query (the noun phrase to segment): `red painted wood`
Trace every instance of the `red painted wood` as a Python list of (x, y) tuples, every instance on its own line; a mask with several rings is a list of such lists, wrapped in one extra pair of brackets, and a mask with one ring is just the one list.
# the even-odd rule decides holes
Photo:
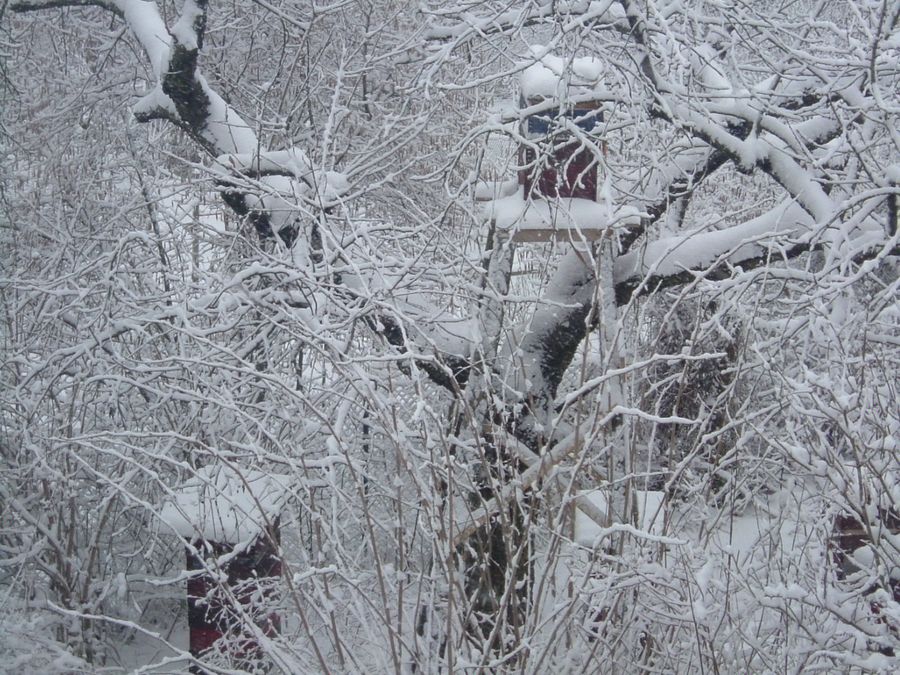
[[(259, 647), (248, 627), (243, 625), (242, 613), (253, 616), (255, 624), (269, 637), (279, 634), (281, 623), (278, 613), (265, 611), (275, 591), (275, 582), (282, 572), (282, 564), (276, 553), (280, 536), (276, 525), (274, 531), (260, 538), (248, 549), (234, 556), (221, 571), (227, 576), (226, 589), (206, 569), (216, 571), (217, 559), (233, 550), (233, 545), (226, 542), (192, 542), (201, 555), (187, 554), (187, 569), (197, 574), (188, 580), (188, 616), (191, 654), (199, 658), (221, 637), (227, 637), (221, 644), (237, 660), (257, 658)], [(234, 597), (241, 606), (241, 611), (236, 611), (230, 596)]]
[(222, 633), (212, 628), (196, 626), (190, 627), (190, 650), (192, 655), (199, 656), (211, 648), (216, 641), (222, 636)]
[[(523, 122), (523, 134), (532, 144), (522, 144), (519, 153), (519, 183), (524, 187), (524, 197), (550, 199), (561, 198), (580, 198), (597, 201), (599, 166), (594, 150), (580, 139), (574, 138), (564, 131), (556, 121), (545, 115), (533, 115)], [(602, 114), (588, 104), (564, 114), (589, 134), (593, 134), (602, 120)], [(601, 151), (605, 153), (605, 145), (601, 144)], [(538, 101), (528, 101), (532, 105)]]
[(534, 148), (523, 146), (520, 152), (519, 182), (524, 188), (525, 197), (549, 199), (560, 198), (581, 198), (596, 201), (598, 184), (598, 163), (591, 148), (577, 141), (562, 143), (538, 158)]
[[(835, 517), (832, 539), (831, 553), (838, 579), (843, 580), (861, 570), (853, 559), (854, 552), (866, 545), (872, 544), (869, 528), (865, 527), (854, 515), (844, 514)], [(893, 534), (900, 534), (900, 513), (891, 508), (878, 508), (878, 516), (881, 526)], [(900, 579), (889, 578), (886, 589), (877, 582), (863, 591), (866, 596), (873, 594), (880, 587), (889, 592), (895, 602), (900, 603)], [(883, 614), (885, 607), (880, 601), (872, 600), (869, 608), (878, 623), (887, 623), (887, 619)], [(895, 651), (891, 648), (881, 648), (877, 651), (892, 657)], [(892, 625), (891, 630), (895, 637), (900, 637), (900, 635)]]

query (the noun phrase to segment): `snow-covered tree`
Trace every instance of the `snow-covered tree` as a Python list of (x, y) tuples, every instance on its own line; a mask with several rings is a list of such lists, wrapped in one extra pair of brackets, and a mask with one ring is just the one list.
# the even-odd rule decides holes
[[(209, 465), (292, 476), (292, 515), (283, 524), (282, 636), (259, 638), (269, 664), (286, 672), (527, 671), (766, 671), (897, 667), (900, 564), (897, 211), (900, 175), (900, 7), (890, 2), (650, 0), (296, 3), (121, 0), (9, 0), (3, 7), (2, 211), (3, 383), (0, 447), (0, 566), (8, 611), (0, 650), (26, 669), (50, 671), (185, 658), (179, 609), (183, 548), (159, 513), (181, 484)], [(516, 173), (542, 167), (554, 145), (574, 143), (599, 168), (596, 204), (536, 199), (511, 185)], [(556, 243), (520, 243), (519, 231), (562, 204), (571, 230)], [(843, 552), (831, 532), (836, 519), (861, 530), (863, 546)], [(585, 127), (568, 112), (589, 97), (600, 125)], [(545, 121), (551, 141), (537, 142), (525, 132), (534, 115)], [(228, 667), (225, 653), (203, 659), (209, 670)]]

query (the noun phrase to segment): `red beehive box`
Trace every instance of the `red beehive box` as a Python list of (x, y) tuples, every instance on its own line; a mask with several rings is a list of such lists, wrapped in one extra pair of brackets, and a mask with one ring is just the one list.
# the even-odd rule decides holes
[[(836, 565), (837, 577), (842, 580), (860, 571), (867, 566), (865, 561), (870, 558), (869, 565), (874, 563), (875, 558), (871, 548), (873, 544), (872, 537), (873, 530), (882, 529), (881, 536), (895, 536), (900, 534), (900, 513), (894, 508), (879, 507), (876, 511), (878, 523), (868, 527), (863, 525), (855, 514), (843, 513), (835, 518), (832, 536), (832, 558)], [(891, 575), (890, 584), (890, 592), (895, 602), (900, 602), (900, 580)], [(876, 590), (872, 587), (867, 592)]]
[(580, 138), (572, 136), (560, 122), (562, 117), (567, 117), (579, 127), (598, 124), (601, 114), (585, 107), (578, 107), (554, 119), (549, 119), (543, 115), (533, 115), (527, 118), (525, 135), (539, 147), (523, 144), (520, 149), (519, 162), (519, 183), (523, 186), (525, 197), (542, 198), (580, 198), (596, 201), (598, 194), (599, 163), (592, 148)]
[(575, 58), (567, 61), (549, 54), (542, 54), (542, 48), (533, 48), (536, 61), (522, 72), (520, 108), (535, 109), (523, 118), (521, 132), (524, 139), (519, 151), (519, 183), (523, 186), (524, 197), (541, 199), (578, 198), (596, 201), (598, 197), (600, 166), (598, 149), (603, 153), (606, 147), (598, 138), (603, 117), (598, 87), (602, 70), (597, 59)]
[[(861, 589), (864, 596), (874, 596), (879, 589), (896, 603), (900, 603), (900, 579), (893, 572), (880, 579), (873, 575), (878, 566), (878, 559), (874, 549), (873, 535), (878, 531), (878, 537), (895, 537), (900, 534), (900, 514), (895, 508), (882, 506), (875, 509), (876, 515), (875, 521), (866, 525), (855, 514), (845, 513), (839, 515), (835, 518), (831, 546), (832, 559), (835, 564), (838, 579), (844, 582), (859, 574), (866, 586)], [(890, 616), (882, 600), (872, 599), (868, 605), (876, 622), (891, 626)], [(875, 647), (882, 654), (894, 657), (894, 648), (886, 646)], [(889, 547), (888, 542), (880, 542), (881, 546)], [(895, 638), (897, 633), (895, 628), (891, 627)]]
[[(189, 640), (191, 654), (198, 659), (215, 651), (227, 657), (232, 664), (247, 668), (261, 659), (257, 637), (260, 633), (268, 637), (276, 636), (280, 629), (280, 617), (272, 609), (282, 568), (279, 552), (280, 540), (280, 515), (289, 494), (288, 477), (256, 471), (217, 466), (201, 468), (175, 495), (175, 499), (164, 506), (160, 516), (186, 543), (186, 567), (190, 575), (187, 587)], [(194, 665), (191, 672), (204, 672)]]

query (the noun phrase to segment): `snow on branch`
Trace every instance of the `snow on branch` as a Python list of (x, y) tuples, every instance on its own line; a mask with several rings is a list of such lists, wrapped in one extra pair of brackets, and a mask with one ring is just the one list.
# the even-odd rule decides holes
[(306, 154), (297, 147), (280, 151), (257, 151), (246, 153), (223, 154), (216, 158), (215, 166), (220, 167), (230, 173), (235, 171), (247, 175), (292, 175), (301, 179), (313, 171), (312, 165)]
[(181, 127), (213, 155), (255, 152), (259, 146), (256, 134), (234, 109), (211, 88), (197, 67), (197, 57), (202, 45), (206, 21), (207, 0), (188, 0), (184, 3), (182, 15), (169, 32), (156, 3), (151, 0), (38, 0), (25, 1), (13, 0), (9, 6), (12, 11), (21, 12), (67, 7), (100, 7), (112, 12), (123, 19), (144, 50), (157, 81), (155, 87), (135, 106), (134, 113), (140, 121), (161, 118), (168, 119)]
[(121, 14), (116, 0), (11, 0), (6, 6), (12, 11), (19, 13), (38, 11), (44, 11), (50, 9), (56, 9), (70, 7), (100, 7)]
[[(551, 474), (555, 468), (581, 449), (586, 442), (584, 430), (579, 428), (557, 443), (547, 452), (539, 456), (535, 454), (511, 437), (504, 440), (527, 467), (514, 482), (505, 485), (479, 508), (469, 514), (467, 520), (455, 526), (451, 544), (455, 547), (463, 544), (520, 494), (529, 490)], [(591, 520), (604, 531), (597, 534), (597, 540), (614, 532), (625, 531), (642, 538), (650, 538), (656, 542), (674, 546), (685, 545), (685, 540), (658, 535), (652, 535), (628, 525), (616, 524), (610, 525), (608, 516), (584, 495), (577, 495), (572, 498), (580, 510)]]
[(785, 202), (761, 216), (727, 229), (709, 232), (690, 232), (675, 236), (658, 239), (649, 243), (641, 251), (633, 251), (619, 257), (615, 264), (614, 280), (617, 284), (652, 274), (662, 276), (674, 274), (691, 269), (702, 269), (714, 263), (725, 253), (729, 253), (729, 259), (737, 261), (741, 259), (757, 256), (766, 249), (765, 241), (777, 237), (796, 237), (809, 231), (813, 221), (795, 202)]
[[(223, 182), (227, 184), (231, 176), (238, 175), (259, 178), (273, 188), (277, 186), (277, 181), (265, 180), (269, 177), (288, 176), (300, 181), (310, 189), (303, 191), (303, 195), (324, 208), (336, 205), (349, 189), (349, 181), (344, 173), (317, 169), (301, 149), (293, 147), (285, 150), (224, 154), (217, 157), (212, 167), (213, 172), (219, 174)], [(290, 190), (294, 197), (298, 196), (296, 190)]]
[(171, 34), (182, 46), (189, 50), (199, 49), (205, 28), (206, 0), (199, 0), (199, 4), (194, 0), (185, 0), (180, 18), (172, 27)]
[(660, 239), (650, 243), (641, 251), (633, 251), (617, 259), (614, 275), (616, 300), (619, 305), (626, 304), (634, 294), (652, 293), (665, 288), (687, 284), (700, 278), (721, 279), (732, 275), (735, 268), (749, 270), (779, 260), (790, 260), (812, 250), (826, 250), (856, 264), (888, 255), (900, 255), (896, 233), (886, 238), (883, 226), (866, 211), (843, 222), (835, 216), (823, 225), (816, 222), (794, 201), (786, 201), (761, 216), (724, 230), (702, 233), (692, 233)]
[[(295, 148), (272, 152), (261, 149), (257, 135), (238, 113), (209, 84), (197, 66), (206, 26), (207, 0), (185, 0), (180, 17), (168, 31), (156, 2), (146, 0), (49, 0), (45, 2), (14, 1), (10, 7), (15, 11), (30, 11), (69, 6), (81, 7), (95, 6), (107, 9), (123, 19), (145, 52), (157, 82), (133, 107), (134, 116), (140, 121), (164, 119), (178, 126), (211, 155), (217, 158), (212, 169), (219, 175), (223, 200), (240, 216), (247, 217), (264, 240), (278, 235), (286, 245), (291, 245), (297, 237), (296, 219), (299, 205), (306, 204), (322, 209), (335, 205), (348, 188), (346, 176), (332, 171), (316, 170), (303, 152)], [(270, 176), (290, 176), (296, 181), (287, 187)], [(247, 185), (246, 176), (260, 179), (255, 185)]]
[(628, 27), (622, 20), (624, 15), (616, 0), (572, 0), (565, 2), (545, 0), (537, 3), (522, 3), (522, 7), (507, 2), (495, 3), (481, 3), (477, 15), (469, 7), (443, 6), (425, 10), (429, 26), (424, 38), (433, 41), (454, 41), (461, 43), (470, 38), (506, 32), (523, 27), (535, 25), (552, 19), (567, 18), (574, 24), (589, 24), (606, 23), (624, 30)]

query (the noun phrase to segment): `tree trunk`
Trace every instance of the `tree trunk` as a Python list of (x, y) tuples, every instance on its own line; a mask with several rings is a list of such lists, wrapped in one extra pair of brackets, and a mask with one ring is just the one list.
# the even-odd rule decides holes
[[(493, 517), (460, 547), (459, 555), (465, 571), (465, 587), (470, 609), (467, 619), (467, 628), (473, 641), (480, 646), (483, 653), (499, 656), (516, 650), (522, 639), (529, 603), (531, 583), (531, 561), (528, 525), (532, 503), (527, 495), (515, 500)], [(500, 494), (500, 488), (516, 478), (524, 467), (489, 433), (485, 433), (481, 440), (484, 451), (484, 459), (476, 479), (478, 490), (471, 495), (470, 503), (473, 510), (482, 506)]]

